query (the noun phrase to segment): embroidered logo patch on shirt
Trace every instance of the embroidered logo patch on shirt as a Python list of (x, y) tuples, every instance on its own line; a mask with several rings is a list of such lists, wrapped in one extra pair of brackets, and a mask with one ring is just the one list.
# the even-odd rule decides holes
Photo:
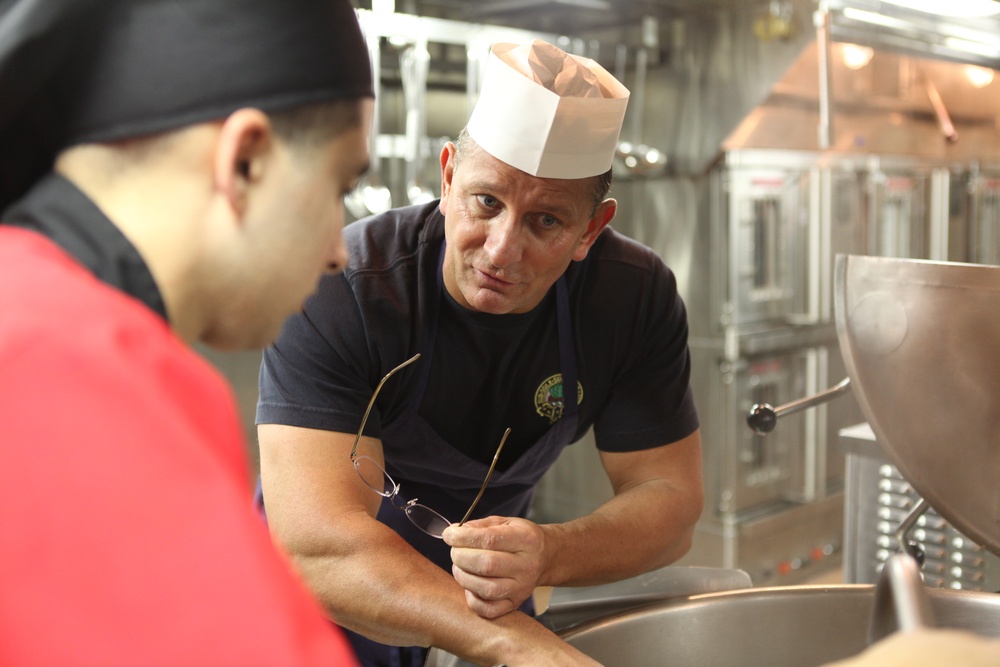
[[(534, 400), (537, 413), (541, 416), (549, 419), (550, 423), (554, 423), (560, 419), (563, 413), (565, 404), (564, 395), (563, 379), (561, 374), (555, 374), (544, 380), (536, 390)], [(583, 402), (583, 391), (582, 384), (578, 381), (577, 385), (578, 405)]]

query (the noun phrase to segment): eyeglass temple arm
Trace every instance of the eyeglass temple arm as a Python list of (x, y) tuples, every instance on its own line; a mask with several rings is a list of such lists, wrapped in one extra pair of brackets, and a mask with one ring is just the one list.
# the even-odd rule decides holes
[(472, 513), (482, 496), (488, 484), (496, 465), (501, 451), (511, 431), (509, 426), (503, 435), (485, 479), (480, 489), (478, 494), (467, 512), (458, 524), (460, 527), (464, 524)]
[(380, 381), (376, 387), (368, 404), (356, 436), (351, 454), (351, 461), (355, 458), (359, 442), (371, 410), (380, 391), (385, 382), (395, 373), (420, 358), (421, 354), (417, 352), (414, 356), (403, 362), (388, 372)]

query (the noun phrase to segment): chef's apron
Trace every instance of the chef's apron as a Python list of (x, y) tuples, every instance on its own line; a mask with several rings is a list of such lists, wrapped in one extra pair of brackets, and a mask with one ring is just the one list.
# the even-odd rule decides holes
[[(445, 300), (442, 269), (444, 250), (442, 245), (437, 277), (439, 295), (428, 321), (425, 345), (419, 365), (421, 375), (417, 392), (401, 417), (383, 429), (382, 440), (386, 470), (400, 487), (399, 495), (407, 500), (418, 499), (419, 503), (435, 510), (453, 522), (459, 521), (471, 505), (487, 474), (489, 465), (473, 459), (451, 446), (419, 415), (429, 376), (437, 331), (440, 305)], [(562, 276), (556, 283), (557, 332), (560, 368), (563, 378), (564, 411), (560, 419), (505, 471), (495, 470), (472, 519), (488, 516), (526, 517), (538, 482), (575, 435), (578, 418), (577, 369), (566, 278)], [(451, 569), (450, 547), (442, 540), (429, 536), (413, 525), (404, 513), (385, 498), (377, 516), (378, 520), (391, 527), (419, 552), (450, 573)], [(377, 643), (352, 632), (347, 632), (363, 666), (418, 667), (424, 664), (427, 650), (421, 647), (393, 647)], [(533, 610), (530, 597), (521, 610), (531, 614)], [(503, 433), (483, 435), (499, 443)]]

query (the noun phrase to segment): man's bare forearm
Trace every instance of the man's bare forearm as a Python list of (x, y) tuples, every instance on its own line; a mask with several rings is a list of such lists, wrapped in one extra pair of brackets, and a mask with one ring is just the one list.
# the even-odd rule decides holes
[(312, 547), (291, 553), (297, 567), (328, 613), (337, 623), (376, 641), (392, 645), (436, 646), (476, 664), (537, 664), (539, 652), (551, 652), (552, 664), (593, 664), (533, 619), (519, 612), (494, 620), (484, 619), (469, 609), (465, 602), (464, 591), (450, 575), (416, 552), (392, 531), (365, 515), (337, 521), (336, 546), (313, 542)]

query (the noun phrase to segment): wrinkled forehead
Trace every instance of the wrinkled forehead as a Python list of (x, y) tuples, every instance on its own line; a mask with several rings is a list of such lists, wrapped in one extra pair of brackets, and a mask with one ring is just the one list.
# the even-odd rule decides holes
[(469, 194), (487, 194), (505, 200), (518, 200), (523, 203), (530, 203), (530, 208), (549, 212), (564, 218), (589, 217), (593, 210), (594, 191), (598, 177), (571, 179), (545, 178), (531, 175), (496, 158), (469, 138), (461, 152), (461, 156), (456, 162), (452, 185)]

